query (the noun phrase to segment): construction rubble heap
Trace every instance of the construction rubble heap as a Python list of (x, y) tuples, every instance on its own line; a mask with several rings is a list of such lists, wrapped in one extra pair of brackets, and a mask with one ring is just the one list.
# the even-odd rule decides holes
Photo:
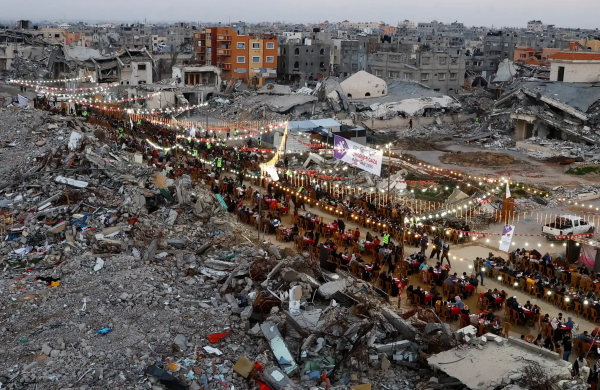
[(257, 235), (224, 211), (218, 199), (200, 183), (193, 183), (187, 175), (173, 181), (142, 162), (139, 155), (132, 155), (104, 140), (107, 131), (81, 120), (36, 111), (10, 108), (0, 110), (0, 133), (5, 139), (0, 205), (5, 239), (1, 246), (0, 382), (2, 389), (253, 389), (264, 386), (272, 389), (331, 388), (363, 390), (372, 389), (464, 389), (466, 385), (442, 372), (434, 372), (424, 360), (432, 354), (457, 348), (449, 325), (441, 323), (432, 310), (416, 309), (400, 315), (388, 302), (386, 293), (340, 270), (326, 270), (306, 254), (251, 240)]

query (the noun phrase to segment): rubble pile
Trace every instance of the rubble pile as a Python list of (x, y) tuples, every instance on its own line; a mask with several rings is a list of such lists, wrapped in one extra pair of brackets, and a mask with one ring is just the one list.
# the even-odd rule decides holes
[(575, 162), (581, 162), (596, 163), (600, 162), (600, 147), (597, 145), (587, 145), (583, 143), (579, 143), (568, 141), (552, 139), (542, 139), (538, 137), (531, 137), (522, 142), (543, 147), (543, 149), (524, 149), (529, 156), (539, 159), (543, 159), (550, 162), (568, 163)]
[[(0, 247), (2, 276), (0, 287), (3, 305), (0, 320), (0, 381), (2, 389), (41, 388), (130, 388), (163, 389), (256, 388), (258, 381), (274, 389), (314, 387), (320, 385), (339, 388), (442, 389), (455, 380), (442, 374), (433, 383), (431, 371), (422, 360), (426, 339), (422, 325), (437, 318), (421, 314), (417, 319), (404, 319), (388, 306), (386, 294), (342, 271), (326, 271), (312, 258), (270, 245), (257, 246), (248, 238), (255, 235), (224, 212), (216, 196), (186, 177), (173, 180), (140, 163), (138, 157), (97, 139), (95, 125), (33, 111), (16, 112), (29, 136), (23, 135), (13, 150), (32, 150), (25, 179), (7, 183), (0, 197), (5, 238)], [(42, 132), (49, 144), (48, 149), (37, 149), (34, 131)]]

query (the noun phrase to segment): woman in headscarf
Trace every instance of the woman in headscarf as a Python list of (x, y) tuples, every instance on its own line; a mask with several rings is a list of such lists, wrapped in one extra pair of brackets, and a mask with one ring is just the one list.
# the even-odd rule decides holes
[(464, 304), (461, 299), (459, 295), (456, 295), (455, 298), (455, 306), (459, 307), (462, 311)]

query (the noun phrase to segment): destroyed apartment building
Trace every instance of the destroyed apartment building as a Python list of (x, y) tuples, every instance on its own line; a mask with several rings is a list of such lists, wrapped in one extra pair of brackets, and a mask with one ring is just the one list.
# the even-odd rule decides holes
[(534, 137), (542, 139), (550, 139), (565, 140), (592, 145), (600, 144), (600, 83), (571, 83), (517, 80), (510, 89), (496, 101), (492, 117), (499, 117), (510, 116), (510, 126), (514, 127), (515, 140), (519, 141)]
[(388, 84), (383, 80), (365, 72), (358, 72), (341, 83), (341, 88), (355, 93), (348, 92), (348, 96), (354, 112), (353, 117), (356, 123), (362, 123), (366, 128), (375, 129), (402, 127), (409, 127), (409, 121), (412, 119), (414, 125), (426, 125), (435, 123), (452, 122), (465, 120), (470, 116), (460, 115), (463, 106), (454, 98), (437, 92), (416, 82), (405, 80), (396, 80)]
[(81, 72), (90, 72), (94, 75), (93, 80), (99, 83), (118, 83), (122, 85), (131, 85), (152, 84), (155, 74), (155, 62), (152, 56), (145, 48), (140, 50), (126, 49), (106, 55), (97, 50), (79, 46), (72, 47), (64, 45), (57, 45), (53, 51), (48, 62), (48, 68), (53, 78), (73, 77)]

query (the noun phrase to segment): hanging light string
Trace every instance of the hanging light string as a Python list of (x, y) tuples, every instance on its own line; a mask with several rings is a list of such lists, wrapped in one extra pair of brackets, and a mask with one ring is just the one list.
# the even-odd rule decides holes
[(95, 98), (89, 99), (74, 100), (70, 100), (70, 102), (75, 103), (81, 104), (88, 103), (90, 104), (95, 103), (108, 103), (113, 104), (129, 102), (139, 100), (150, 99), (160, 95), (160, 91), (155, 93), (143, 96), (138, 96), (130, 98), (122, 98), (124, 99), (113, 100), (110, 98), (107, 100), (103, 100)]
[[(176, 114), (199, 107), (201, 105), (185, 106), (173, 108), (155, 109), (143, 109), (121, 108), (112, 108), (89, 103), (88, 102), (80, 101), (79, 104), (85, 105), (89, 107), (104, 111), (117, 112), (124, 112), (132, 114), (137, 112), (138, 113), (144, 113), (153, 115), (157, 115), (165, 113), (172, 114)], [(73, 99), (69, 102), (75, 102)]]
[(24, 80), (26, 79), (15, 80), (13, 79), (7, 81), (10, 83), (31, 86), (46, 84), (58, 83), (73, 82), (81, 81), (87, 79), (91, 79), (91, 76), (82, 76), (74, 78), (61, 79), (41, 80)]
[(494, 184), (493, 183), (501, 184), (508, 183), (510, 186), (517, 187), (512, 189), (521, 190), (536, 195), (547, 198), (551, 194), (547, 191), (544, 191), (519, 183), (510, 180), (510, 178), (503, 177), (499, 178), (472, 175), (464, 174), (458, 171), (441, 168), (409, 158), (404, 155), (399, 155), (406, 161), (418, 163), (418, 166), (414, 165), (413, 168), (426, 170), (438, 174), (444, 174), (452, 176), (455, 180), (458, 179), (478, 181), (479, 185), (486, 183)]
[[(111, 84), (103, 85), (95, 87), (70, 88), (64, 89), (66, 88), (58, 88), (48, 87), (44, 86), (41, 88), (36, 89), (36, 92), (41, 93), (47, 93), (51, 94), (64, 93), (76, 92), (85, 91), (97, 92), (105, 90), (111, 88), (119, 86), (119, 83), (113, 83)], [(37, 85), (29, 84), (24, 84), (33, 87), (38, 87)]]

